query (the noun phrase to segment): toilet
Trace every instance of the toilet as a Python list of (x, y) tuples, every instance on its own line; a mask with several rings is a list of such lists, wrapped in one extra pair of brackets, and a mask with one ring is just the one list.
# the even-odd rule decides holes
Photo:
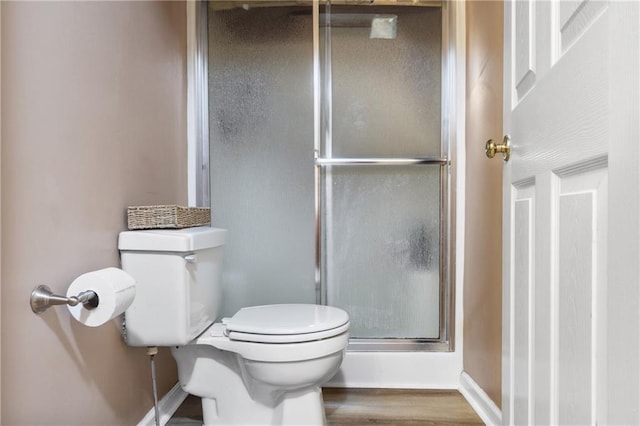
[(227, 238), (227, 230), (208, 227), (198, 227), (179, 230), (158, 230), (128, 231), (120, 233), (118, 245), (121, 254), (122, 268), (136, 280), (136, 297), (125, 313), (125, 340), (131, 346), (169, 346), (177, 364), (180, 385), (187, 392), (202, 398), (204, 425), (326, 425), (321, 388), (339, 369), (349, 340), (349, 316), (339, 308), (310, 304), (288, 304), (244, 307), (231, 317), (219, 319), (221, 300), (221, 267), (223, 248)]

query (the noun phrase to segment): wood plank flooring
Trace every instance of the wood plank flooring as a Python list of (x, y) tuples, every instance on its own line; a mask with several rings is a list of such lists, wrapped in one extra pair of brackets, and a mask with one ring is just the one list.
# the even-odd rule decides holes
[[(324, 388), (323, 393), (328, 426), (381, 425), (405, 425), (409, 426), (420, 425), (483, 425), (483, 423), (464, 398), (459, 392), (452, 390), (415, 390), (393, 389), (362, 389)], [(189, 424), (185, 419), (202, 420), (200, 400), (196, 397), (189, 396), (175, 414), (169, 423), (174, 425)]]

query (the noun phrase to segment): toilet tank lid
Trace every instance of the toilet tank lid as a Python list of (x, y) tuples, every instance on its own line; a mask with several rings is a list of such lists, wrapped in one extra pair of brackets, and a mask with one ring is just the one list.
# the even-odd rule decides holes
[(118, 248), (121, 250), (138, 251), (158, 251), (187, 252), (211, 248), (224, 245), (226, 241), (227, 233), (227, 229), (214, 228), (207, 226), (198, 227), (175, 230), (160, 229), (154, 230), (146, 230), (124, 231), (119, 234)]

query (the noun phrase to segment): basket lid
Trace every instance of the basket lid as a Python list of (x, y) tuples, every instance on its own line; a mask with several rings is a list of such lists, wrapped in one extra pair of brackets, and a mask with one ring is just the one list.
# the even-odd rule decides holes
[(121, 250), (138, 251), (158, 251), (187, 252), (217, 247), (225, 244), (228, 231), (226, 229), (214, 228), (207, 226), (188, 228), (177, 230), (169, 230), (163, 229), (124, 231), (119, 234), (118, 248)]

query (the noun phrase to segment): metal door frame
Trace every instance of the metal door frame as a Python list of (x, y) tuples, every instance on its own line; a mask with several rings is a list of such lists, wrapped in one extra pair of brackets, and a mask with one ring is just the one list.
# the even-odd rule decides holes
[[(325, 237), (326, 227), (322, 220), (323, 212), (322, 199), (325, 170), (335, 166), (369, 165), (376, 166), (413, 166), (440, 167), (440, 238), (439, 338), (406, 339), (400, 338), (350, 338), (348, 349), (354, 351), (454, 351), (454, 341), (455, 299), (450, 277), (451, 264), (449, 248), (450, 242), (450, 137), (451, 133), (448, 127), (453, 112), (454, 76), (452, 68), (454, 58), (452, 54), (453, 38), (451, 34), (454, 17), (447, 2), (432, 5), (442, 9), (442, 51), (441, 146), (441, 157), (397, 158), (333, 158), (330, 151), (322, 153), (322, 132), (331, 133), (331, 105), (322, 105), (322, 98), (331, 99), (330, 88), (331, 82), (330, 59), (325, 58), (325, 80), (322, 80), (320, 50), (320, 1), (313, 2), (314, 101), (315, 204), (316, 236), (316, 303), (326, 304), (326, 287), (323, 275), (322, 261), (323, 257), (321, 240)], [(324, 35), (329, 34), (325, 40), (325, 47), (331, 45), (329, 25)], [(330, 117), (322, 122), (323, 112)]]
[[(451, 208), (451, 148), (456, 126), (455, 89), (455, 14), (452, 6), (448, 1), (434, 2), (431, 6), (442, 7), (442, 46), (441, 157), (397, 158), (320, 158), (321, 126), (321, 103), (319, 9), (324, 0), (313, 0), (313, 32), (314, 127), (315, 211), (316, 259), (315, 263), (316, 301), (321, 304), (324, 298), (323, 294), (321, 262), (322, 255), (320, 242), (324, 231), (321, 219), (321, 199), (322, 169), (328, 166), (359, 165), (395, 166), (399, 165), (429, 167), (440, 166), (440, 302), (439, 310), (440, 336), (436, 339), (350, 339), (348, 351), (454, 351), (455, 333), (455, 289), (452, 283), (451, 272), (455, 266), (452, 260), (451, 239), (453, 218)], [(196, 60), (187, 60), (188, 71), (187, 106), (193, 110), (188, 112), (188, 158), (195, 173), (189, 176), (189, 201), (189, 205), (210, 206), (208, 103), (208, 0), (189, 2), (187, 6), (187, 20), (196, 28), (195, 35), (189, 33), (187, 43), (189, 57)]]

